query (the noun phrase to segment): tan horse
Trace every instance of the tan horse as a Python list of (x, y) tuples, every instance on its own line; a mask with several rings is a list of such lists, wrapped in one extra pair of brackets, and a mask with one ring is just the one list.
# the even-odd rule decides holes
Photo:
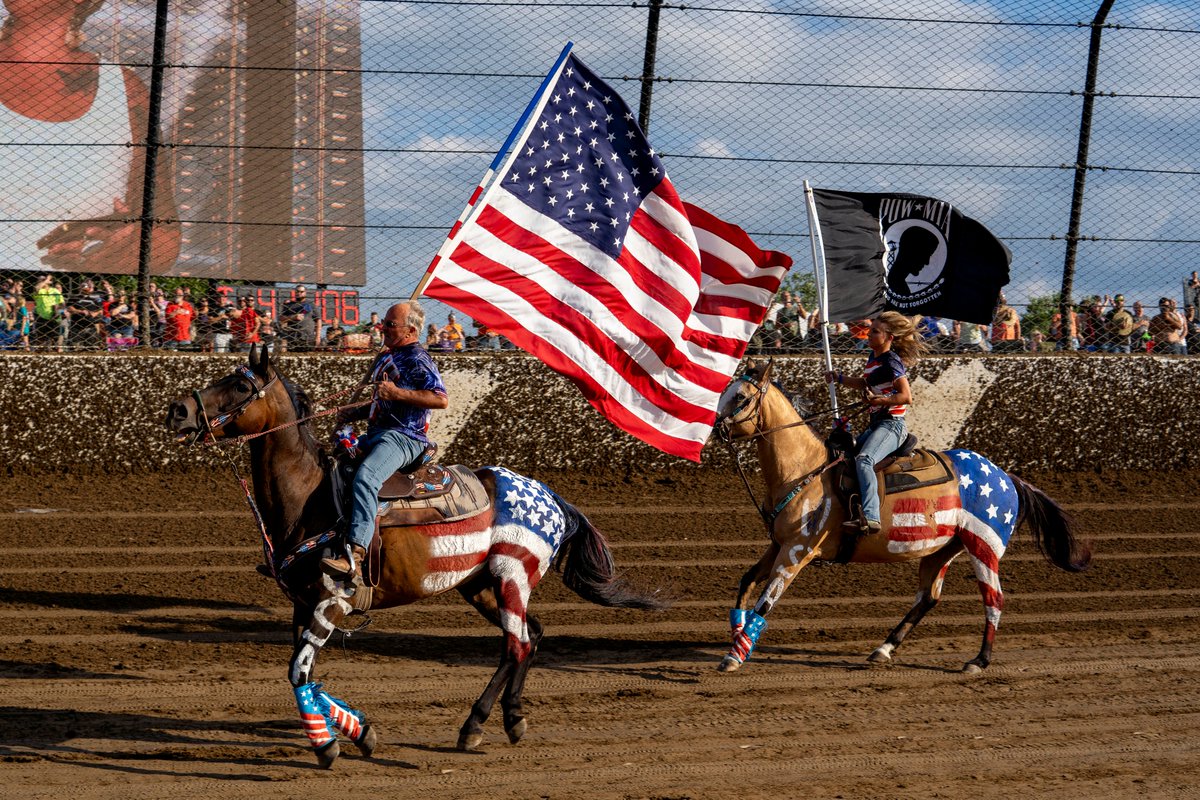
[[(963, 672), (978, 672), (988, 666), (1003, 603), (998, 564), (1016, 528), (1027, 522), (1046, 560), (1067, 571), (1078, 572), (1089, 567), (1090, 549), (1077, 541), (1075, 521), (1047, 495), (1019, 478), (1007, 474), (979, 454), (964, 449), (942, 452), (942, 466), (954, 479), (881, 496), (882, 531), (861, 537), (856, 544), (842, 541), (843, 537), (860, 535), (842, 526), (847, 513), (835, 490), (836, 471), (827, 445), (802, 419), (786, 396), (771, 383), (769, 366), (751, 366), (747, 373), (731, 382), (719, 399), (717, 431), (728, 440), (756, 440), (758, 458), (767, 491), (762, 510), (770, 528), (771, 542), (766, 552), (742, 578), (731, 618), (734, 645), (718, 667), (724, 673), (738, 669), (749, 656), (766, 625), (766, 617), (799, 572), (813, 560), (834, 561), (840, 554), (854, 564), (919, 560), (919, 593), (909, 612), (868, 660), (886, 664), (909, 632), (939, 602), (948, 566), (965, 551), (974, 569), (985, 607), (983, 642), (979, 654), (964, 665)], [(747, 605), (763, 582), (752, 610)]]
[(463, 516), (432, 524), (394, 524), (382, 515), (378, 549), (363, 570), (379, 577), (368, 601), (362, 599), (363, 588), (350, 597), (345, 587), (318, 569), (318, 558), (335, 538), (338, 520), (331, 487), (331, 459), (315, 440), (305, 419), (310, 415), (306, 396), (271, 364), (265, 347), (251, 351), (248, 365), (170, 405), (165, 425), (184, 442), (254, 437), (249, 443), (256, 515), (260, 515), (264, 541), (264, 573), (274, 578), (293, 605), (293, 654), (288, 672), (304, 727), (321, 766), (329, 768), (339, 756), (338, 734), (350, 739), (366, 757), (374, 752), (378, 736), (361, 711), (325, 691), (315, 680), (316, 661), (322, 647), (353, 610), (392, 608), (454, 590), (503, 633), (500, 665), (460, 728), (459, 749), (475, 749), (483, 739), (483, 726), (499, 697), (508, 738), (516, 744), (527, 730), (521, 699), (525, 681), (544, 628), (527, 610), (531, 591), (551, 567), (561, 572), (566, 586), (587, 601), (610, 607), (657, 609), (667, 605), (661, 598), (635, 589), (616, 576), (609, 545), (582, 513), (539, 482), (496, 466), (461, 472), (459, 482), (474, 485), (488, 500)]

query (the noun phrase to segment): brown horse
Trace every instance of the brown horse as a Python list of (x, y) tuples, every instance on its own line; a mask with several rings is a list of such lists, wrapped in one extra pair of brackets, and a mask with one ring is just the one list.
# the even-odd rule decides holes
[[(979, 654), (964, 665), (963, 672), (978, 672), (988, 666), (1003, 601), (998, 564), (1016, 528), (1027, 522), (1043, 555), (1053, 564), (1072, 573), (1086, 570), (1092, 557), (1088, 548), (1077, 541), (1075, 521), (1047, 495), (1021, 479), (1007, 474), (979, 454), (964, 449), (925, 455), (933, 465), (934, 480), (911, 480), (881, 497), (883, 530), (867, 536), (841, 525), (848, 515), (836, 491), (836, 457), (770, 379), (771, 365), (754, 366), (727, 386), (718, 403), (718, 431), (729, 441), (756, 439), (758, 459), (767, 488), (763, 509), (772, 540), (766, 552), (741, 580), (731, 619), (733, 646), (718, 668), (724, 672), (735, 671), (745, 662), (766, 625), (765, 618), (800, 571), (813, 560), (871, 563), (919, 560), (919, 590), (913, 607), (870, 658), (871, 663), (887, 663), (910, 631), (939, 601), (947, 569), (954, 558), (966, 551), (974, 569), (985, 608), (983, 642)], [(751, 611), (747, 603), (758, 586), (769, 579)]]
[[(502, 661), (460, 729), (459, 749), (474, 749), (482, 740), (482, 727), (502, 689), (503, 724), (511, 742), (518, 742), (527, 730), (522, 708), (522, 687), (544, 629), (526, 610), (529, 594), (551, 565), (562, 574), (565, 585), (587, 600), (604, 606), (655, 609), (665, 607), (665, 601), (630, 588), (615, 575), (610, 551), (604, 538), (579, 511), (539, 482), (495, 466), (473, 472), (488, 500), (463, 518), (432, 524), (388, 524), (389, 515), (381, 517), (380, 548), (363, 570), (379, 577), (367, 601), (367, 588), (354, 591), (320, 571), (318, 555), (328, 552), (339, 522), (331, 489), (331, 460), (303, 420), (310, 414), (305, 394), (271, 365), (266, 348), (250, 351), (249, 363), (209, 386), (171, 402), (165, 426), (189, 444), (205, 436), (218, 440), (262, 434), (249, 441), (254, 505), (263, 530), (265, 565), (261, 570), (273, 576), (293, 604), (292, 620), (294, 647), (289, 674), (305, 729), (322, 767), (330, 767), (339, 755), (338, 734), (344, 734), (368, 757), (374, 750), (378, 735), (361, 712), (323, 690), (314, 680), (315, 662), (322, 646), (350, 613), (407, 604), (454, 589), (503, 633)], [(463, 481), (472, 483), (471, 473), (463, 470)]]

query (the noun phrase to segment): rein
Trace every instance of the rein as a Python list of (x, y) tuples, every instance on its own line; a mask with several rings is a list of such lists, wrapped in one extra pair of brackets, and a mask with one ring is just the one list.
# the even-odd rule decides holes
[[(260, 385), (257, 374), (243, 365), (237, 371), (255, 387), (254, 392), (235, 408), (210, 419), (198, 389), (192, 392), (203, 431), (197, 436), (205, 446), (231, 443), (240, 444), (282, 429), (299, 425), (316, 418), (369, 404), (371, 400), (333, 407), (257, 433), (217, 440), (213, 431), (242, 415), (254, 402), (265, 397), (268, 389), (279, 377), (277, 373)], [(337, 527), (318, 535), (307, 539), (292, 547), (285, 556), (279, 557), (275, 552), (272, 540), (248, 482), (241, 474), (235, 459), (223, 451), (240, 486), (262, 538), (264, 561), (269, 576), (274, 579), (285, 596), (294, 603), (300, 602), (286, 581), (286, 573), (296, 560), (335, 538), (338, 534)], [(351, 392), (358, 392), (370, 383), (352, 386), (315, 401), (316, 404), (322, 404)]]
[[(260, 432), (230, 438), (218, 439), (212, 433), (214, 429), (230, 422), (243, 414), (253, 402), (264, 397), (268, 388), (279, 378), (277, 373), (258, 389), (255, 373), (244, 367), (239, 367), (238, 371), (256, 387), (257, 391), (251, 395), (236, 408), (215, 418), (210, 422), (198, 390), (193, 391), (192, 396), (196, 403), (203, 423), (202, 445), (207, 446), (230, 444), (241, 444), (277, 431), (303, 424), (315, 419), (371, 404), (372, 400), (353, 402), (323, 410), (271, 428)], [(362, 383), (339, 391), (313, 402), (319, 405), (346, 394), (359, 391), (372, 383)]]
[[(746, 473), (741, 454), (735, 444), (762, 438), (779, 431), (807, 424), (836, 413), (832, 408), (804, 417), (797, 421), (764, 429), (760, 427), (762, 399), (767, 389), (767, 384), (761, 383), (746, 375), (740, 379), (756, 387), (755, 430), (751, 433), (735, 437), (730, 431), (730, 423), (733, 417), (753, 401), (751, 399), (740, 405), (720, 421), (719, 439), (725, 443), (733, 459), (736, 470), (752, 502), (762, 518), (769, 535), (773, 532), (773, 523), (792, 500), (802, 492), (812, 481), (845, 460), (845, 456), (840, 452), (836, 458), (827, 460), (798, 480), (787, 494), (768, 512), (765, 504), (758, 501)], [(842, 419), (858, 415), (868, 408), (866, 403), (861, 402), (847, 407), (849, 414)]]

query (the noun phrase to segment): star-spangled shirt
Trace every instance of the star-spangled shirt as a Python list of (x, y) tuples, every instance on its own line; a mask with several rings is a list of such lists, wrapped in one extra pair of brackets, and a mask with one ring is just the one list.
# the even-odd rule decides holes
[(551, 218), (615, 259), (619, 255), (632, 217), (644, 198), (666, 178), (666, 170), (637, 125), (634, 116), (621, 97), (572, 55), (568, 59), (525, 143), (503, 179), (503, 188), (540, 213)]
[(497, 525), (517, 524), (533, 532), (550, 546), (552, 553), (556, 553), (562, 542), (565, 526), (565, 518), (554, 496), (545, 485), (501, 467), (490, 467), (496, 478), (497, 513), (495, 520)]
[(1012, 481), (1005, 473), (986, 458), (970, 450), (959, 449), (946, 452), (952, 460), (958, 473), (958, 487), (962, 508), (989, 527), (1006, 548), (1016, 525), (1019, 509), (1019, 499)]

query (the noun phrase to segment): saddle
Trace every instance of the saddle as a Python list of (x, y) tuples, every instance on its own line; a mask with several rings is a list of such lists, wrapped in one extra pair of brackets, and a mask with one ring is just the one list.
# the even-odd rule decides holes
[[(416, 461), (403, 467), (385, 480), (378, 493), (377, 525), (398, 525), (431, 524), (455, 521), (480, 513), (489, 507), (490, 501), (480, 481), (470, 469), (460, 465), (446, 466), (435, 462), (437, 446), (431, 442)], [(351, 458), (343, 453), (337, 457), (331, 476), (333, 499), (340, 518), (346, 519), (351, 502), (349, 491), (362, 456)]]
[[(369, 589), (378, 584), (382, 542), (379, 531), (383, 527), (448, 523), (479, 515), (490, 510), (490, 500), (484, 487), (473, 471), (462, 465), (445, 466), (434, 462), (438, 448), (431, 442), (416, 461), (402, 468), (387, 479), (379, 490), (375, 529), (363, 567), (363, 581)], [(351, 503), (350, 490), (355, 472), (362, 459), (362, 455), (352, 458), (343, 451), (338, 454), (330, 472), (333, 501), (340, 520), (348, 519)]]
[[(917, 437), (909, 432), (902, 445), (876, 464), (875, 471), (880, 477), (884, 495), (890, 495), (947, 482), (953, 480), (952, 470), (946, 457), (940, 452), (916, 447)], [(861, 517), (860, 490), (851, 451), (843, 462), (838, 465), (835, 484), (839, 498), (847, 512), (847, 520)], [(843, 535), (835, 562), (848, 563), (852, 557), (860, 535)]]

